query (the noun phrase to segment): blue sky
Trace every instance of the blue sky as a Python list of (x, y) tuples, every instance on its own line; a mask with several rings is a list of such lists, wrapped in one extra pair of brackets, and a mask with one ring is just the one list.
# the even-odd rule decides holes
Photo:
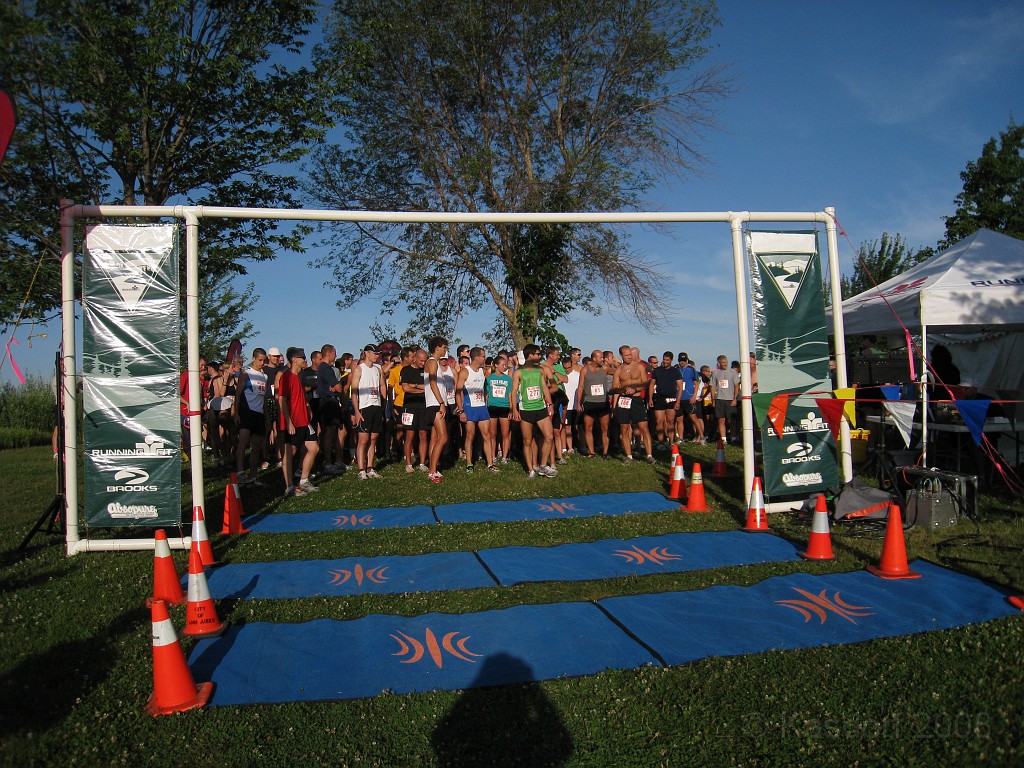
[[(723, 0), (709, 63), (731, 66), (736, 92), (718, 105), (719, 131), (709, 132), (699, 147), (712, 161), (701, 177), (669, 178), (648, 194), (650, 210), (715, 211), (811, 211), (833, 206), (850, 241), (840, 236), (841, 271), (849, 273), (857, 246), (886, 232), (903, 234), (912, 247), (934, 245), (945, 232), (941, 216), (951, 214), (962, 185), (959, 174), (1012, 119), (1024, 122), (1024, 16), (1018, 3), (993, 2), (859, 3), (764, 2)], [(688, 224), (660, 233), (633, 226), (633, 245), (662, 267), (675, 306), (658, 333), (649, 334), (614, 308), (599, 317), (575, 316), (561, 328), (571, 343), (585, 350), (639, 345), (644, 355), (686, 350), (697, 360), (710, 362), (720, 353), (738, 357), (730, 231), (727, 224)], [(328, 341), (349, 352), (372, 340), (367, 329), (377, 318), (377, 304), (370, 300), (339, 310), (330, 290), (321, 287), (328, 274), (307, 268), (308, 255), (250, 267), (250, 277), (264, 294), (251, 318), (259, 331), (253, 343), (263, 346), (303, 345), (308, 351)], [(56, 325), (27, 349), (27, 327), (19, 329), (15, 357), (24, 372), (49, 372), (61, 333)], [(491, 321), (471, 318), (457, 327), (455, 336), (473, 344)], [(15, 380), (8, 360), (0, 371), (0, 382)]]

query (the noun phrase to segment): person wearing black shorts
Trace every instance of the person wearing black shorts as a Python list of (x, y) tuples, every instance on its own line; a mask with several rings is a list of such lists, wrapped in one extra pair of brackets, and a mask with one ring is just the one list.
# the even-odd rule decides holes
[[(407, 473), (411, 474), (417, 470), (427, 472), (428, 468), (424, 461), (427, 456), (428, 433), (433, 421), (427, 421), (425, 401), (423, 372), (428, 356), (425, 350), (416, 350), (408, 366), (403, 366), (400, 376), (401, 385), (405, 393), (402, 416), (404, 431), (404, 453)], [(417, 437), (419, 442), (418, 456), (420, 461), (417, 467), (413, 467), (413, 454)]]

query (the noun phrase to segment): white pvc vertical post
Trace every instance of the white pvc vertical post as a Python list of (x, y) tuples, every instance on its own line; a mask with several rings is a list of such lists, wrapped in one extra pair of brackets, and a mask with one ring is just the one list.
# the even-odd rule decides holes
[(65, 199), (61, 201), (61, 219), (62, 337), (62, 375), (58, 385), (62, 387), (65, 453), (64, 457), (65, 499), (66, 549), (68, 556), (76, 553), (79, 540), (78, 499), (78, 481), (77, 392), (75, 308), (74, 243), (74, 224), (73, 201)]
[(748, 325), (749, 319), (747, 310), (749, 286), (746, 276), (746, 264), (742, 236), (742, 222), (747, 218), (747, 214), (731, 214), (730, 222), (732, 234), (739, 343), (739, 349), (741, 372), (741, 398), (739, 403), (743, 446), (744, 493), (752, 487), (755, 471), (754, 419), (751, 398), (751, 373), (749, 363), (750, 342)]
[(927, 467), (928, 445), (928, 409), (929, 401), (927, 384), (930, 378), (927, 367), (927, 324), (922, 322), (921, 367), (920, 385), (922, 408), (921, 418), (922, 422), (922, 455), (921, 466)]
[[(838, 255), (837, 230), (834, 207), (825, 207), (828, 261), (830, 273), (830, 291), (833, 310), (833, 333), (835, 341), (836, 375), (836, 388), (844, 388), (848, 386), (845, 340), (845, 332), (842, 305), (840, 270)], [(840, 419), (840, 450), (842, 477), (845, 484), (853, 478), (852, 454), (849, 425), (845, 419)]]
[(203, 506), (204, 494), (203, 452), (202, 447), (201, 388), (199, 365), (199, 300), (198, 233), (199, 221), (193, 209), (184, 208), (186, 230), (186, 314), (187, 364), (189, 386), (190, 438), (192, 501), (191, 508)]

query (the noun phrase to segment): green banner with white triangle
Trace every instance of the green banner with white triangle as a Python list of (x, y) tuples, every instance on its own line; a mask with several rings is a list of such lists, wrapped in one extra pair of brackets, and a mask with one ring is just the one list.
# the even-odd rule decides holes
[(181, 481), (179, 373), (180, 328), (178, 270), (178, 227), (174, 225), (137, 226), (95, 225), (86, 228), (83, 262), (83, 365), (85, 521), (93, 527), (156, 527), (181, 523)]
[[(747, 231), (747, 244), (751, 272), (754, 345), (760, 395), (832, 390), (828, 374), (829, 346), (822, 288), (822, 276), (817, 234), (813, 231)], [(838, 476), (831, 435), (827, 428), (808, 430), (806, 425), (809, 409), (795, 408), (791, 403), (792, 414), (787, 415), (787, 430), (793, 433), (781, 438), (764, 422), (759, 423), (764, 451), (765, 490), (767, 494), (802, 493), (826, 488), (835, 483)], [(811, 465), (814, 471), (803, 471)]]

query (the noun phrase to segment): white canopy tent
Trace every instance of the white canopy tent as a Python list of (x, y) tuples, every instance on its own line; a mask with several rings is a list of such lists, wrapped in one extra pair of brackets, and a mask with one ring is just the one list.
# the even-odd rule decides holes
[[(1016, 390), (1013, 399), (1019, 399), (1019, 391), (1024, 385), (1024, 261), (1024, 241), (986, 229), (981, 229), (953, 246), (876, 287), (844, 301), (842, 305), (845, 332), (849, 335), (864, 334), (903, 334), (904, 327), (922, 335), (921, 353), (924, 357), (934, 344), (943, 343), (950, 349), (963, 377), (963, 383), (999, 390)], [(927, 420), (922, 427), (927, 436)]]
[(986, 229), (981, 229), (953, 246), (876, 287), (844, 301), (842, 307), (846, 334), (892, 333), (902, 331), (901, 323), (912, 330), (925, 329), (935, 332), (952, 332), (1024, 329), (1024, 241)]

